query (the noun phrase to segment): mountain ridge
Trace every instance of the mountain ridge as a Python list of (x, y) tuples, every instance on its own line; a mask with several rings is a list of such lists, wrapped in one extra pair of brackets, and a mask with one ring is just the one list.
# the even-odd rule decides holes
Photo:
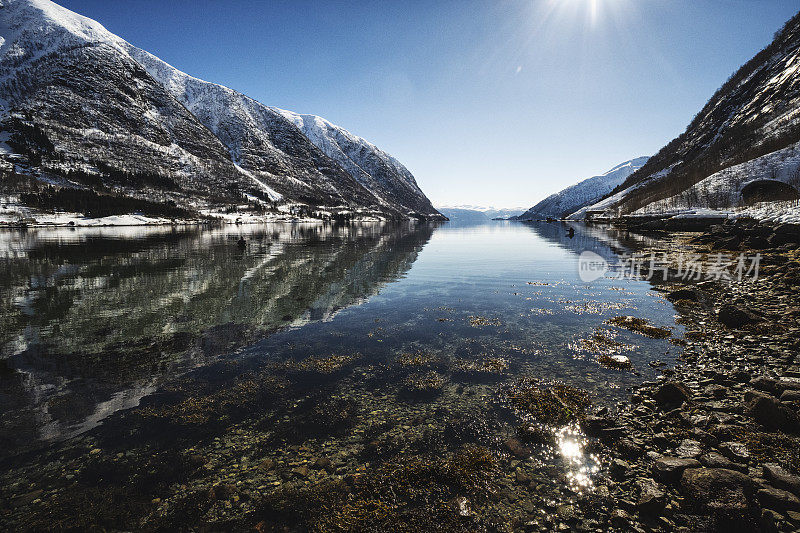
[(237, 205), (261, 212), (278, 212), (279, 205), (306, 204), (312, 209), (392, 219), (443, 219), (420, 189), (411, 173), (398, 161), (374, 145), (320, 118), (331, 127), (325, 132), (346, 141), (350, 166), (338, 153), (346, 151), (320, 134), (312, 141), (283, 111), (263, 104), (232, 89), (191, 76), (106, 30), (100, 23), (45, 0), (1, 0), (0, 5), (0, 138), (5, 172), (34, 175), (53, 188), (67, 187), (169, 203), (188, 208), (230, 209)]
[[(683, 133), (668, 143), (641, 168), (590, 209), (605, 210), (610, 214), (634, 212), (656, 202), (660, 202), (690, 189), (703, 180), (719, 172), (788, 148), (800, 141), (800, 67), (800, 12), (776, 32), (773, 41), (733, 73), (720, 87), (691, 121)], [(752, 175), (742, 179), (750, 179), (768, 176)]]
[(516, 220), (539, 220), (549, 218), (565, 218), (600, 199), (619, 185), (629, 176), (644, 165), (649, 158), (648, 156), (641, 156), (619, 164), (602, 174), (590, 177), (547, 197), (516, 218)]

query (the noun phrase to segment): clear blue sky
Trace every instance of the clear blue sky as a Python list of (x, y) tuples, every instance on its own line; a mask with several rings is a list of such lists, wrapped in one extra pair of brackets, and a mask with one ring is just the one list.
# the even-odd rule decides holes
[(548, 194), (635, 156), (652, 154), (681, 131), (726, 77), (771, 41), (773, 33), (800, 8), (800, 0), (661, 0), (397, 1), (351, 2), (155, 0), (55, 0), (66, 7), (100, 21), (113, 32), (192, 75), (236, 89), (264, 103), (300, 112), (318, 114), (369, 140), (396, 156), (413, 172), (424, 191), (436, 203), (529, 207)]

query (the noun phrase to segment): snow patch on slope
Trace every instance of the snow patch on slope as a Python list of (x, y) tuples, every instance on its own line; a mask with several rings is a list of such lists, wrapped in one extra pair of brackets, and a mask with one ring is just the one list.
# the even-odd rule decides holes
[(726, 168), (711, 175), (681, 193), (668, 198), (651, 203), (637, 210), (634, 214), (650, 214), (666, 212), (676, 209), (699, 207), (718, 208), (736, 206), (741, 199), (741, 191), (744, 186), (755, 179), (776, 179), (800, 188), (800, 142), (743, 163)]

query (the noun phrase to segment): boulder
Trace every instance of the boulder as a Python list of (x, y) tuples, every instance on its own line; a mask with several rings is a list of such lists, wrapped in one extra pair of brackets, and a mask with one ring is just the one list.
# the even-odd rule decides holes
[(754, 485), (751, 479), (743, 473), (734, 470), (718, 468), (690, 468), (683, 471), (681, 479), (681, 489), (688, 499), (704, 509), (729, 515), (747, 512), (748, 502), (753, 493)]
[(769, 430), (778, 430), (787, 433), (796, 433), (800, 431), (800, 420), (795, 412), (789, 408), (781, 404), (776, 398), (762, 394), (755, 394), (752, 400), (750, 400), (746, 407), (747, 414), (764, 427)]
[(668, 382), (661, 385), (654, 394), (654, 398), (659, 405), (663, 407), (674, 406), (680, 406), (682, 403), (690, 398), (692, 394), (689, 388), (682, 383), (676, 382)]
[(777, 464), (773, 463), (767, 463), (762, 466), (764, 478), (765, 478), (773, 485), (778, 488), (792, 492), (796, 495), (800, 495), (800, 477), (791, 474)]
[(676, 484), (680, 479), (685, 469), (692, 468), (696, 468), (700, 467), (700, 462), (695, 459), (672, 457), (661, 457), (652, 465), (652, 473), (655, 479), (668, 484)]
[(671, 301), (686, 300), (696, 302), (700, 301), (702, 298), (702, 292), (696, 289), (688, 288), (683, 288), (670, 292), (666, 297)]
[(800, 510), (800, 500), (793, 494), (787, 491), (771, 487), (766, 487), (758, 490), (756, 496), (760, 504), (764, 507), (771, 509), (780, 511), (793, 510), (795, 511)]
[(737, 329), (749, 325), (757, 323), (762, 321), (762, 319), (751, 311), (740, 306), (729, 304), (724, 304), (718, 312), (718, 318), (720, 322), (728, 328)]
[(769, 393), (770, 394), (775, 394), (777, 390), (777, 380), (773, 378), (766, 376), (758, 376), (750, 380), (750, 386), (757, 390)]
[(639, 489), (639, 498), (636, 506), (639, 511), (648, 514), (657, 514), (663, 511), (666, 501), (666, 494), (663, 488), (654, 479), (648, 478), (642, 478), (637, 481)]

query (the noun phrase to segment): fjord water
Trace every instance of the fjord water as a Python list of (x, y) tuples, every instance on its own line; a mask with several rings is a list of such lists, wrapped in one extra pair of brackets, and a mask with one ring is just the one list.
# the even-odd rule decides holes
[[(360, 467), (368, 444), (398, 431), (418, 450), (435, 453), (472, 439), (501, 453), (503, 440), (513, 432), (513, 422), (501, 413), (499, 388), (525, 375), (546, 382), (558, 380), (587, 391), (595, 405), (610, 405), (634, 385), (657, 374), (647, 363), (657, 359), (671, 364), (678, 351), (674, 345), (603, 324), (614, 315), (642, 316), (681, 337), (671, 306), (647, 281), (606, 277), (587, 284), (578, 278), (577, 254), (588, 249), (610, 260), (641, 245), (622, 234), (577, 225), (573, 239), (562, 224), (494, 223), (476, 226), (392, 224), (275, 224), (259, 226), (44, 229), (0, 233), (2, 316), (0, 320), (0, 436), (6, 468), (36, 468), (42, 452), (60, 449), (111, 449), (127, 455), (155, 446), (179, 454), (242, 434), (234, 445), (236, 459), (267, 453), (289, 464), (298, 447), (322, 446), (339, 475)], [(633, 372), (604, 368), (584, 343), (598, 331), (613, 336), (633, 363)]]

